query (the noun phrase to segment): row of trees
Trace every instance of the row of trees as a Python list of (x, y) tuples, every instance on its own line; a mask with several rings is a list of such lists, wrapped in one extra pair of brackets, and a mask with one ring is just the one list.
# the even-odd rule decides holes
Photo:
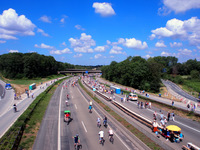
[(157, 92), (159, 91), (161, 79), (166, 77), (166, 75), (193, 75), (193, 77), (195, 77), (199, 78), (200, 63), (196, 60), (188, 60), (187, 62), (183, 63), (178, 63), (178, 59), (175, 57), (170, 56), (166, 57), (162, 57), (160, 56), (147, 59), (147, 60), (140, 57), (141, 56), (132, 57), (130, 56), (125, 60), (121, 62), (117, 63), (116, 61), (111, 62), (111, 64), (107, 66), (103, 66), (102, 69), (103, 77), (108, 80), (119, 83), (123, 85), (130, 86), (134, 88), (148, 91)]
[(28, 78), (45, 77), (50, 75), (57, 74), (58, 71), (62, 71), (68, 69), (88, 69), (99, 68), (102, 66), (89, 66), (73, 65), (69, 63), (65, 63), (56, 61), (53, 56), (49, 56), (41, 55), (37, 53), (10, 53), (6, 54), (0, 55), (0, 72), (4, 77), (9, 78)]

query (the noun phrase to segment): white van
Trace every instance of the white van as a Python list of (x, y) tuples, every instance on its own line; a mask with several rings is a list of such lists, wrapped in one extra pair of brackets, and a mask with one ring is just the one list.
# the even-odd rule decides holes
[(138, 98), (137, 94), (130, 93), (127, 98), (127, 100), (131, 100), (136, 101), (138, 100)]

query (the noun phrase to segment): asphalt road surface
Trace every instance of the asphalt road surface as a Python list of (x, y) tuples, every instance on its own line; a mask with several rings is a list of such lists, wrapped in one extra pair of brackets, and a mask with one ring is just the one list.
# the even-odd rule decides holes
[(7, 83), (4, 83), (1, 79), (0, 82), (0, 118), (10, 107), (10, 106), (14, 100), (13, 98), (14, 96), (14, 90), (12, 89), (8, 90), (4, 90), (6, 89), (4, 88), (6, 84)]
[[(83, 95), (77, 87), (73, 87), (68, 84), (68, 88), (67, 89), (60, 85), (56, 90), (49, 104), (37, 136), (33, 148), (35, 150), (41, 149), (46, 150), (53, 150), (57, 149), (58, 150), (63, 149), (61, 150), (68, 149), (66, 150), (74, 149), (74, 143), (72, 137), (79, 133), (80, 141), (82, 145), (82, 149), (92, 150), (97, 149), (119, 149), (123, 150), (130, 149), (147, 149), (149, 148), (144, 148), (138, 144), (132, 144), (135, 142), (130, 142), (125, 136), (121, 137), (121, 135), (114, 134), (114, 144), (110, 143), (108, 139), (108, 132), (110, 125), (106, 128), (102, 126), (99, 129), (97, 126), (97, 119), (100, 115), (98, 111), (93, 109), (93, 112), (90, 114), (88, 110), (89, 103), (87, 99)], [(64, 110), (71, 110), (71, 116), (73, 119), (68, 126), (64, 119)], [(99, 144), (99, 138), (98, 134), (101, 128), (104, 132), (105, 143), (103, 146)], [(65, 104), (66, 96), (68, 93), (70, 98), (69, 100), (69, 104), (68, 108)], [(118, 128), (116, 133), (119, 133)]]
[(193, 101), (197, 102), (200, 101), (196, 98), (190, 95), (183, 90), (178, 86), (172, 82), (167, 80), (165, 81), (166, 80), (162, 80), (163, 84), (167, 87), (168, 87), (176, 93), (181, 96)]

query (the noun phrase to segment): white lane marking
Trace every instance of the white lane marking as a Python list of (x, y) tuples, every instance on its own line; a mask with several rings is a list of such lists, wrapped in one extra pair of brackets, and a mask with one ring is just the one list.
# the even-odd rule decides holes
[(87, 132), (87, 130), (82, 120), (82, 124), (84, 128), (85, 132)]
[(181, 123), (182, 122), (174, 121), (175, 122), (179, 123), (180, 124), (193, 130), (200, 133), (200, 131), (195, 129), (191, 127)]
[(58, 149), (56, 150), (61, 150), (61, 146), (60, 133), (60, 116), (61, 112), (60, 114), (61, 108), (61, 100), (62, 96), (63, 88), (61, 88), (61, 91), (59, 105), (59, 109), (58, 122), (58, 148), (57, 146)]
[(75, 105), (76, 110), (77, 108), (76, 103)]
[[(173, 121), (184, 126), (195, 131), (200, 133), (200, 131), (196, 129), (182, 123), (177, 121)], [(155, 111), (151, 109), (147, 109), (148, 111), (155, 112)], [(129, 101), (132, 103), (136, 105), (138, 105), (136, 103)], [(157, 113), (157, 115), (160, 115), (160, 113)], [(168, 116), (163, 116), (166, 117)]]
[[(117, 134), (116, 132), (115, 134), (116, 136), (128, 150), (131, 150), (129, 148), (122, 140)], [(93, 109), (97, 115), (98, 116), (103, 120), (103, 118), (99, 115), (101, 114), (97, 113), (97, 112), (93, 107)], [(83, 96), (83, 97), (88, 104), (88, 102), (87, 100), (80, 91), (78, 88), (79, 93)], [(108, 127), (111, 129), (113, 128)], [(83, 123), (82, 122), (82, 124), (83, 124)]]

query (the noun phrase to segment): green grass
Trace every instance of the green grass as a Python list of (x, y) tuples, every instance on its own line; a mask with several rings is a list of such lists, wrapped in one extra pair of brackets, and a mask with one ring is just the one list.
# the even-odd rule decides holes
[(184, 86), (185, 85), (191, 89), (197, 92), (200, 92), (200, 80), (185, 80), (184, 82)]
[(54, 75), (48, 76), (44, 78), (40, 78), (30, 79), (23, 78), (25, 79), (14, 79), (16, 80), (3, 79), (3, 77), (1, 77), (4, 81), (12, 84), (25, 85), (29, 85), (33, 83), (37, 83), (35, 84), (39, 83), (51, 80), (52, 79), (54, 79), (65, 76), (61, 74), (57, 75)]

